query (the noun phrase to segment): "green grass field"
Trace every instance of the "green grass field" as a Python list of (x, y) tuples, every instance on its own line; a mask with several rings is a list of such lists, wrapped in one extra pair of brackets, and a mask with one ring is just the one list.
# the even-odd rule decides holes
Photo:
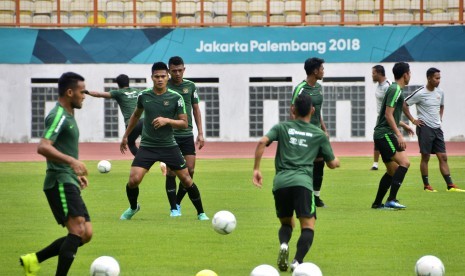
[[(251, 184), (253, 159), (219, 159), (215, 160), (198, 160), (195, 178), (201, 192), (206, 213), (212, 218), (215, 212), (224, 209), (235, 213), (239, 225), (231, 235), (220, 235), (213, 231), (211, 223), (198, 221), (194, 209), (187, 196), (183, 202), (182, 217), (170, 219), (163, 179), (156, 165), (141, 184), (139, 199), (142, 209), (131, 221), (120, 221), (119, 216), (128, 206), (124, 187), (129, 175), (130, 161), (114, 161), (110, 174), (98, 174), (95, 161), (87, 161), (90, 185), (82, 194), (91, 215), (94, 231), (93, 240), (79, 250), (69, 274), (77, 276), (89, 275), (89, 266), (96, 257), (106, 254), (115, 257), (120, 263), (122, 276), (137, 275), (193, 275), (206, 268), (216, 271), (221, 276), (233, 276), (248, 275), (255, 266), (266, 263), (275, 266), (279, 246), (277, 236), (279, 225), (275, 215), (271, 189), (274, 167), (272, 159), (265, 159), (262, 168), (266, 185), (261, 191)], [(419, 158), (411, 158), (411, 167), (397, 198), (409, 208), (403, 211), (383, 211), (370, 209), (382, 171), (370, 171), (371, 157), (355, 158), (341, 158), (341, 168), (334, 170), (325, 169), (322, 197), (329, 207), (318, 210), (318, 217), (313, 245), (305, 260), (318, 264), (325, 275), (414, 275), (414, 264), (422, 255), (435, 254), (444, 262), (448, 276), (465, 274), (464, 259), (465, 253), (465, 193), (447, 193), (436, 160), (432, 158), (430, 162), (430, 183), (440, 192), (436, 193), (423, 193), (419, 169)], [(57, 238), (66, 234), (66, 230), (57, 225), (50, 211), (42, 190), (45, 162), (22, 162), (18, 163), (0, 163), (0, 182), (3, 186), (1, 196), (0, 275), (23, 275), (18, 260), (19, 255), (39, 250)], [(450, 157), (449, 162), (453, 178), (458, 185), (465, 188), (465, 157)], [(57, 258), (43, 262), (40, 275), (53, 275)], [(295, 252), (295, 244), (300, 232), (297, 228), (290, 244), (291, 258)], [(291, 275), (287, 272), (280, 275)]]

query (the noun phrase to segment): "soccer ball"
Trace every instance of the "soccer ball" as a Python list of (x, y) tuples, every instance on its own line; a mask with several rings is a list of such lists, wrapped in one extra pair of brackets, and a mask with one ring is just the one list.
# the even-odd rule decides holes
[(90, 275), (93, 276), (118, 276), (120, 273), (120, 268), (118, 263), (113, 257), (107, 256), (101, 256), (94, 260), (90, 268)]
[(218, 276), (215, 272), (211, 270), (206, 269), (201, 271), (200, 271), (195, 275), (198, 276)]
[(280, 275), (278, 271), (272, 266), (267, 264), (263, 264), (254, 268), (251, 273), (250, 276), (278, 276)]
[(417, 276), (441, 276), (445, 275), (445, 268), (441, 260), (438, 258), (434, 256), (430, 255), (428, 255), (421, 257), (416, 263), (415, 268), (415, 272)]
[(101, 160), (98, 164), (97, 167), (100, 173), (108, 173), (111, 169), (111, 163), (109, 161), (105, 160)]
[(292, 276), (322, 276), (322, 272), (318, 266), (312, 263), (306, 262), (305, 263), (299, 264), (295, 269), (293, 272)]
[(224, 235), (229, 234), (236, 228), (236, 219), (234, 215), (231, 212), (223, 210), (224, 211), (220, 211), (215, 214), (212, 220), (212, 225), (214, 230), (219, 233)]

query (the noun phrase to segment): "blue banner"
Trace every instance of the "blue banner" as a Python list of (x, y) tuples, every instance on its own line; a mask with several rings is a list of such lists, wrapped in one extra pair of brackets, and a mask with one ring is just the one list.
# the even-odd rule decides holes
[(115, 29), (86, 28), (78, 29), (41, 29), (5, 28), (0, 29), (0, 63), (30, 64), (75, 63), (124, 63), (149, 64), (161, 60), (165, 61), (170, 57), (176, 55), (182, 56), (188, 63), (203, 64), (239, 64), (278, 63), (300, 63), (308, 57), (317, 56), (333, 63), (400, 61), (465, 61), (465, 26), (426, 27), (418, 26), (408, 26), (400, 27), (390, 26), (388, 27), (272, 27), (216, 28), (183, 28)]

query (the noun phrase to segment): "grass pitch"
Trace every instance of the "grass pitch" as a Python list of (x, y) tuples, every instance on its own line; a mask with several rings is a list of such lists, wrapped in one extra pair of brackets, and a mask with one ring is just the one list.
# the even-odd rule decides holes
[[(80, 248), (69, 274), (77, 276), (89, 275), (90, 263), (99, 256), (108, 255), (115, 257), (120, 263), (122, 276), (137, 275), (194, 275), (202, 269), (212, 269), (222, 276), (248, 275), (255, 266), (266, 263), (275, 266), (279, 246), (277, 236), (279, 225), (275, 215), (271, 187), (274, 171), (273, 159), (265, 159), (261, 164), (266, 186), (260, 190), (251, 185), (253, 159), (227, 159), (205, 160), (199, 159), (194, 180), (200, 189), (206, 213), (211, 219), (218, 210), (229, 210), (235, 214), (238, 224), (236, 230), (230, 235), (218, 235), (211, 227), (211, 221), (203, 222), (197, 220), (195, 211), (186, 194), (182, 204), (182, 217), (171, 218), (164, 188), (164, 180), (156, 164), (140, 186), (141, 211), (130, 221), (120, 221), (119, 216), (128, 206), (125, 190), (131, 161), (113, 161), (111, 173), (101, 175), (97, 170), (95, 161), (86, 161), (89, 171), (90, 186), (82, 192), (93, 222), (94, 236), (90, 243)], [(463, 263), (465, 238), (465, 193), (448, 193), (434, 157), (430, 162), (430, 180), (437, 193), (423, 193), (419, 168), (419, 158), (411, 157), (411, 166), (399, 194), (399, 201), (409, 207), (403, 211), (383, 211), (370, 209), (380, 179), (384, 171), (370, 171), (371, 158), (341, 158), (341, 168), (334, 170), (325, 169), (322, 197), (329, 207), (318, 209), (318, 217), (313, 245), (305, 260), (316, 263), (326, 275), (414, 275), (414, 264), (422, 255), (433, 254), (444, 262), (448, 276), (465, 274)], [(57, 238), (66, 234), (66, 230), (56, 224), (42, 191), (45, 168), (45, 162), (19, 162), (15, 163), (0, 163), (0, 183), (4, 186), (0, 195), (2, 223), (0, 241), (0, 275), (23, 275), (18, 260), (19, 255), (39, 250)], [(465, 157), (449, 157), (449, 165), (456, 184), (465, 189)], [(57, 260), (53, 258), (41, 264), (40, 275), (53, 275)], [(297, 227), (290, 244), (291, 259), (295, 252), (295, 245), (300, 231)], [(287, 272), (280, 275), (291, 275)]]

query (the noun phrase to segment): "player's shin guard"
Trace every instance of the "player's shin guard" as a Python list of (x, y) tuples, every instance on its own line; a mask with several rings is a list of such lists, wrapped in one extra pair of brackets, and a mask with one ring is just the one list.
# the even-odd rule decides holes
[(311, 246), (313, 242), (314, 234), (314, 230), (313, 230), (309, 228), (305, 228), (301, 230), (301, 235), (297, 243), (297, 250), (294, 259), (298, 261), (299, 263), (303, 263), (303, 260), (306, 255), (310, 249)]
[(379, 183), (378, 191), (374, 202), (373, 204), (377, 205), (381, 205), (384, 197), (389, 189), (389, 186), (390, 188), (392, 182), (392, 178), (389, 174), (385, 173), (381, 179)]
[(392, 178), (390, 194), (388, 198), (388, 201), (394, 200), (396, 199), (398, 190), (399, 190), (402, 183), (408, 170), (408, 168), (401, 166), (399, 166), (395, 172)]
[(187, 192), (185, 188), (183, 187), (181, 183), (179, 183), (179, 187), (176, 197), (176, 202), (179, 206), (180, 205), (182, 200), (186, 194)]
[(201, 197), (198, 188), (194, 182), (190, 187), (186, 188), (188, 195), (190, 199), (197, 211), (197, 214), (205, 213), (204, 212)]
[(129, 200), (130, 206), (132, 210), (136, 210), (137, 208), (137, 201), (139, 193), (139, 187), (133, 188), (134, 189), (129, 188), (128, 183), (126, 186), (126, 191), (128, 199)]
[(318, 162), (314, 162), (313, 175), (313, 183), (314, 191), (320, 191), (321, 189), (323, 179), (324, 169), (324, 161), (316, 161)]
[(282, 224), (278, 232), (278, 235), (280, 244), (284, 243), (288, 244), (291, 238), (293, 229), (292, 230), (292, 226), (287, 224)]
[(167, 197), (170, 205), (170, 210), (176, 210), (176, 177), (167, 175), (165, 185)]
[(56, 276), (66, 276), (73, 262), (79, 246), (81, 242), (81, 237), (73, 234), (68, 234), (61, 247), (59, 253)]

